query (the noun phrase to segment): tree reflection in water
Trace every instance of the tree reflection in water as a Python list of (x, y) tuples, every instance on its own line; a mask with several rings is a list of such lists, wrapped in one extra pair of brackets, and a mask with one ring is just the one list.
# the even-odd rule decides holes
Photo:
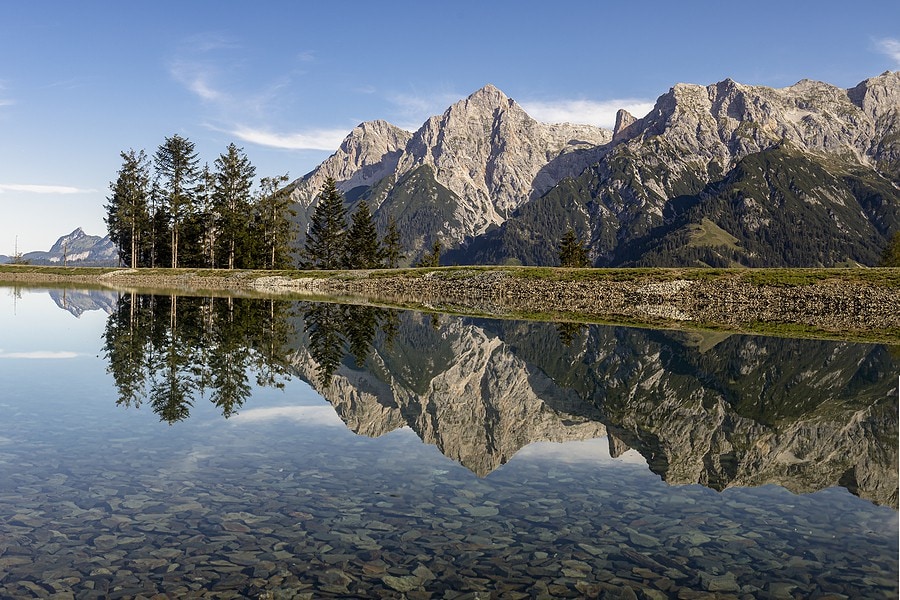
[(289, 377), (288, 343), (293, 332), (290, 321), (292, 303), (287, 301), (232, 298), (203, 298), (180, 296), (159, 296), (130, 293), (122, 295), (107, 322), (103, 337), (107, 370), (113, 377), (118, 393), (118, 405), (139, 407), (147, 401), (162, 420), (172, 424), (188, 417), (196, 397), (208, 397), (226, 417), (232, 415), (251, 394), (250, 374), (255, 374), (257, 385), (281, 388)]

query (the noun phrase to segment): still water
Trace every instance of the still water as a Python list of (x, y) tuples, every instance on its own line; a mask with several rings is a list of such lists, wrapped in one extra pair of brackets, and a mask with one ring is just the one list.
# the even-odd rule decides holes
[(224, 598), (896, 598), (898, 594), (898, 349), (849, 343), (447, 317), (363, 307), (267, 300), (147, 296), (97, 291), (0, 289), (0, 597), (108, 598), (159, 597)]

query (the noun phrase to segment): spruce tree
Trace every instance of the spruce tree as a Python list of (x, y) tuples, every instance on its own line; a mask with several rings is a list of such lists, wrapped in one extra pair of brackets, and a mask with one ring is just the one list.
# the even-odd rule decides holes
[(288, 190), (284, 186), (289, 179), (288, 174), (275, 177), (263, 177), (260, 182), (260, 189), (254, 208), (255, 215), (254, 222), (262, 253), (262, 267), (270, 269), (281, 269), (293, 267), (291, 242), (295, 237), (295, 226), (291, 219), (297, 212), (293, 210)]
[(431, 252), (422, 256), (417, 266), (420, 267), (440, 267), (440, 256), (442, 249), (441, 241), (435, 240), (433, 244)]
[(318, 202), (311, 219), (303, 253), (303, 267), (307, 269), (316, 269), (333, 270), (342, 268), (344, 262), (346, 230), (346, 213), (343, 196), (336, 186), (335, 179), (328, 177), (318, 197)]
[(249, 234), (249, 226), (251, 215), (251, 190), (255, 173), (255, 169), (244, 152), (231, 142), (225, 152), (216, 159), (215, 190), (213, 198), (217, 219), (217, 235), (219, 246), (224, 254), (226, 268), (233, 269), (236, 265), (236, 256), (245, 257)]
[(382, 241), (381, 255), (384, 268), (396, 268), (400, 262), (404, 257), (401, 252), (400, 237), (396, 222), (393, 216), (389, 217), (387, 231)]
[(151, 190), (151, 182), (149, 161), (143, 150), (136, 152), (132, 149), (120, 153), (123, 162), (115, 182), (110, 183), (112, 195), (108, 198), (106, 222), (110, 239), (118, 248), (120, 262), (136, 268), (140, 265), (141, 251), (145, 233), (150, 225), (149, 207)]
[(587, 254), (587, 250), (583, 244), (582, 240), (578, 238), (573, 228), (569, 228), (566, 232), (560, 244), (559, 251), (559, 260), (562, 267), (578, 268), (587, 267), (590, 265)]
[(176, 134), (171, 137), (167, 137), (157, 150), (154, 160), (164, 209), (163, 214), (167, 215), (170, 238), (171, 267), (177, 268), (179, 249), (182, 243), (180, 236), (182, 227), (195, 209), (196, 197), (195, 186), (199, 175), (198, 166), (199, 161), (194, 144), (185, 138)]
[(882, 261), (880, 266), (889, 267), (900, 267), (900, 231), (893, 234), (889, 243), (884, 250), (882, 256)]
[(351, 224), (345, 246), (345, 267), (352, 269), (371, 269), (380, 267), (380, 250), (377, 233), (367, 202), (361, 201), (351, 218)]
[(218, 228), (216, 223), (217, 217), (214, 200), (215, 186), (215, 176), (207, 162), (200, 172), (200, 183), (198, 187), (198, 207), (197, 220), (200, 226), (202, 264), (207, 267), (215, 268), (216, 264), (215, 259), (216, 239)]

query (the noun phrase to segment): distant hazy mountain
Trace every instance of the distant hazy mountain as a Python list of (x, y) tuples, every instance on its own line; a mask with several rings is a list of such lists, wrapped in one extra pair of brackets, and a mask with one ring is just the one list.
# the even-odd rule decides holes
[(653, 110), (640, 120), (620, 110), (614, 132), (590, 126), (539, 123), (493, 85), (484, 87), (409, 133), (382, 121), (363, 123), (351, 132), (338, 151), (309, 174), (291, 184), (303, 232), (325, 176), (336, 178), (351, 207), (361, 200), (368, 201), (382, 229), (391, 215), (398, 222), (409, 261), (414, 260), (437, 239), (448, 249), (444, 262), (557, 264), (557, 243), (569, 226), (585, 239), (595, 265), (700, 265), (799, 266), (876, 264), (892, 233), (900, 228), (900, 72), (887, 72), (846, 90), (824, 83), (805, 80), (783, 89), (744, 85), (728, 80), (707, 86), (678, 84), (659, 98)]
[[(50, 250), (45, 252), (41, 251), (29, 252), (22, 255), (22, 259), (32, 264), (63, 264), (83, 266), (115, 266), (118, 260), (116, 248), (108, 236), (102, 237), (88, 235), (79, 227), (69, 234), (61, 237), (53, 245)], [(9, 262), (8, 256), (5, 262)]]

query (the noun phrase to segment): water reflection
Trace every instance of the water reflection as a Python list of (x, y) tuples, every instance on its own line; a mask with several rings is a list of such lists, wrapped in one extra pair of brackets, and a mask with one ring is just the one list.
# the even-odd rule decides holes
[(532, 441), (579, 441), (608, 435), (612, 457), (633, 449), (645, 457), (651, 470), (672, 484), (698, 483), (717, 490), (775, 483), (801, 494), (837, 485), (879, 504), (897, 507), (897, 356), (886, 346), (799, 339), (658, 331), (628, 328), (435, 317), (368, 306), (225, 298), (158, 297), (129, 294), (120, 297), (104, 331), (105, 355), (123, 407), (148, 404), (167, 423), (186, 419), (196, 399), (209, 398), (226, 418), (242, 407), (250, 394), (249, 375), (254, 373), (257, 385), (278, 386), (294, 374), (311, 383), (354, 433), (376, 437), (405, 426), (475, 473), (486, 477)]
[[(68, 291), (63, 297), (0, 298), (0, 402), (5, 428), (0, 434), (0, 597), (393, 598), (507, 597), (512, 598), (893, 597), (897, 595), (897, 511), (854, 497), (838, 484), (878, 503), (897, 506), (896, 356), (880, 346), (573, 325), (541, 324), (434, 316), (364, 307), (220, 298), (117, 296), (107, 303)], [(59, 311), (92, 302), (99, 310)]]
[(206, 298), (125, 294), (119, 298), (103, 332), (103, 351), (118, 392), (117, 403), (126, 407), (139, 407), (146, 401), (162, 420), (171, 424), (186, 419), (196, 398), (208, 397), (227, 418), (243, 405), (251, 391), (249, 377), (254, 374), (257, 385), (280, 387), (290, 375), (287, 344), (291, 330), (290, 318), (292, 307), (289, 302), (273, 300), (264, 301), (235, 298)]

